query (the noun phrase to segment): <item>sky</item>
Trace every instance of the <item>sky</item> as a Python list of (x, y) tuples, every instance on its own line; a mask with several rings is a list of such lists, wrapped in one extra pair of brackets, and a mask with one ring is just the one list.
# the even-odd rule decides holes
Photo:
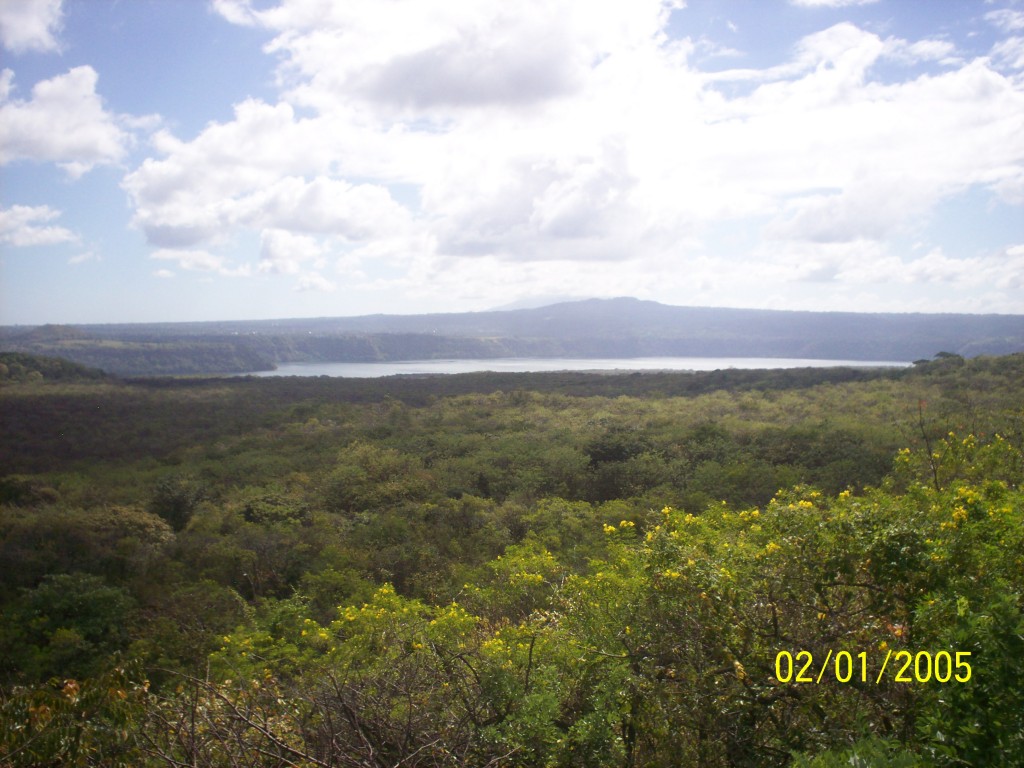
[(0, 0), (0, 325), (187, 321), (475, 311), (590, 297), (632, 296), (675, 305), (870, 312), (1024, 313), (1024, 0), (274, 0)]

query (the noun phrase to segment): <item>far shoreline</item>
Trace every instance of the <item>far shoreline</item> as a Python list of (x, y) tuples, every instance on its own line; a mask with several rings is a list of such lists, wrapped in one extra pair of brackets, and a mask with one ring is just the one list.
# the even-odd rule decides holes
[(235, 375), (263, 378), (284, 377), (379, 378), (400, 375), (442, 375), (484, 372), (507, 373), (573, 372), (611, 375), (618, 374), (661, 372), (704, 372), (720, 370), (771, 370), (809, 368), (904, 368), (912, 366), (913, 362), (811, 358), (724, 357), (645, 357), (641, 358), (515, 358), (384, 361), (289, 362), (280, 364), (273, 370), (243, 372)]

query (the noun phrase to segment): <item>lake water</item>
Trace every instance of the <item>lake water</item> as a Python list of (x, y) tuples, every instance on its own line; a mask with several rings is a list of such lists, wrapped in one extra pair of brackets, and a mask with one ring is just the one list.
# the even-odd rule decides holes
[(372, 362), (292, 363), (282, 364), (275, 370), (250, 374), (258, 376), (321, 376), (355, 378), (373, 378), (403, 374), (449, 374), (488, 371), (501, 372), (586, 371), (622, 372), (639, 371), (709, 371), (723, 369), (776, 369), (810, 367), (906, 367), (911, 363), (892, 361), (866, 361), (777, 358), (717, 357), (654, 357), (650, 358), (608, 359), (536, 358), (473, 359)]

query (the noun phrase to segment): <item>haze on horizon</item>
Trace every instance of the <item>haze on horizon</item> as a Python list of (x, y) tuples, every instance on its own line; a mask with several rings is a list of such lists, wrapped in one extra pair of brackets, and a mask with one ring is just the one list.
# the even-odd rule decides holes
[(495, 0), (196, 0), (3, 0), (0, 20), (0, 325), (190, 321), (474, 311), (585, 297), (633, 296), (672, 305), (878, 312), (1024, 313), (1024, 0), (924, 3), (903, 0), (636, 0), (529, 0), (514, 6)]

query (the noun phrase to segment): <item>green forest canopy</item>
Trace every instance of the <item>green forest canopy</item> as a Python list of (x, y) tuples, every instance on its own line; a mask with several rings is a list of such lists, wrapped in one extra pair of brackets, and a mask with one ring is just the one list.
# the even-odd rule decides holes
[[(721, 372), (709, 374), (455, 376), (361, 382), (333, 380), (114, 380), (41, 362), (0, 389), (5, 476), (0, 481), (0, 765), (330, 765), (507, 766), (1018, 765), (1024, 762), (1024, 575), (1024, 355), (967, 359), (946, 355), (904, 371)], [(818, 683), (782, 683), (779, 652), (812, 654), (815, 674), (840, 654), (860, 665), (844, 684), (834, 663)], [(911, 673), (950, 680), (903, 683), (892, 669), (875, 680), (887, 655), (910, 651)]]

